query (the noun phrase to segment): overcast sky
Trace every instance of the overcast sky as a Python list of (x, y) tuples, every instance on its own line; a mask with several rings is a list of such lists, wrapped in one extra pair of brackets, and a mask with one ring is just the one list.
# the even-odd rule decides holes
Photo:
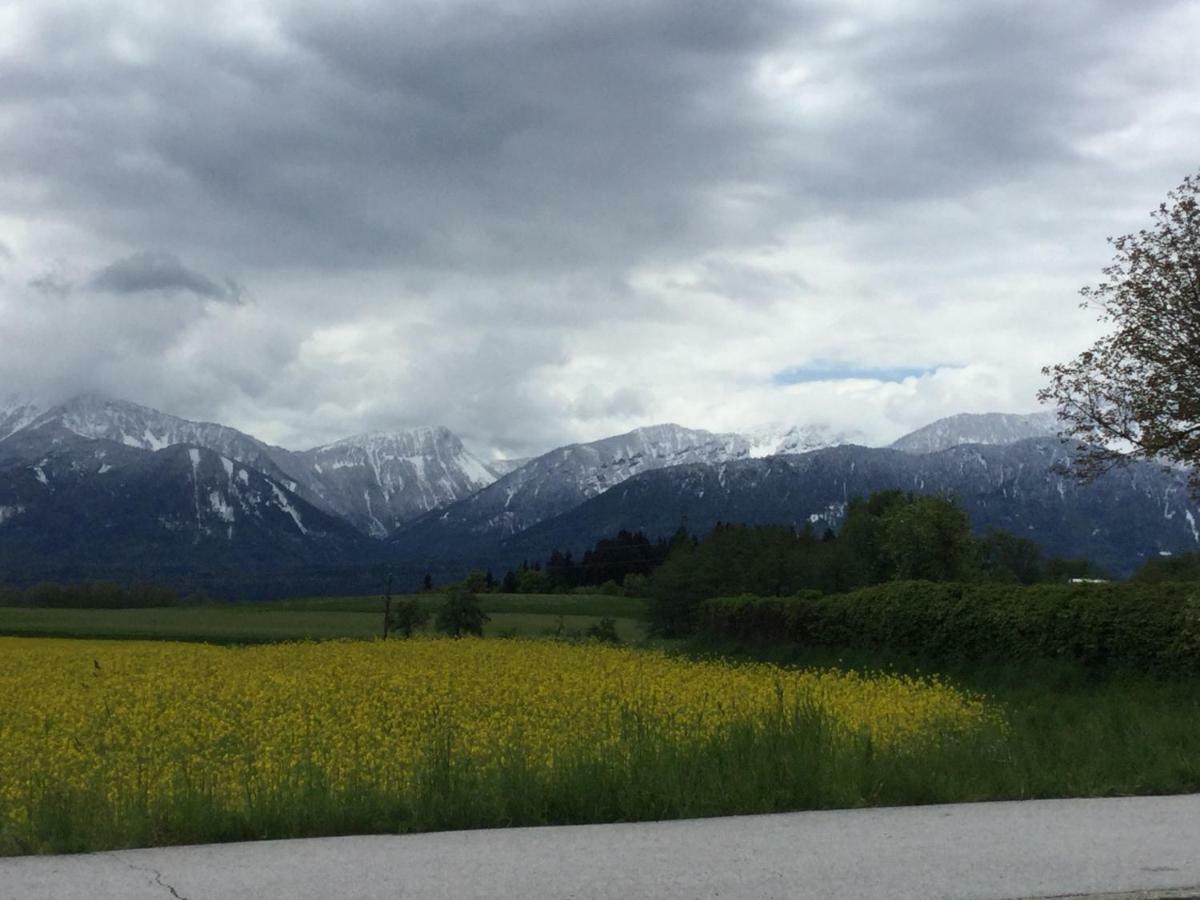
[(1102, 333), (1076, 294), (1112, 257), (1104, 238), (1148, 225), (1148, 211), (1200, 163), (1200, 3), (1120, 0), (849, 2), (523, 2), (519, 0), (164, 3), (160, 0), (0, 1), (0, 390), (55, 396), (93, 388), (189, 417), (220, 421), (296, 449), (366, 430), (444, 423), (484, 454), (522, 455), (666, 420), (720, 431), (773, 421), (829, 424), (880, 443), (944, 414), (1035, 409), (1041, 366), (1071, 357)]

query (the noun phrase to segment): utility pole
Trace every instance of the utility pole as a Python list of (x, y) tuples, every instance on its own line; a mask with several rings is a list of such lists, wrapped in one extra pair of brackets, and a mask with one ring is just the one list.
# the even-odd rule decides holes
[(390, 610), (391, 604), (393, 575), (390, 570), (387, 576), (384, 617), (383, 622), (383, 640), (387, 639), (391, 622), (390, 617)]

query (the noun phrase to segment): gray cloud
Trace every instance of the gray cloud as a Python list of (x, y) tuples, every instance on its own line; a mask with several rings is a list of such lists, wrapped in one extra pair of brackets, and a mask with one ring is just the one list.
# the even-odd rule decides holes
[(188, 268), (174, 255), (160, 251), (143, 251), (110, 263), (91, 278), (89, 284), (94, 289), (116, 294), (133, 294), (151, 292), (189, 292), (201, 298), (239, 302), (244, 289), (228, 278), (224, 284), (219, 284), (201, 273)]
[(28, 280), (28, 286), (41, 294), (62, 297), (71, 292), (73, 285), (64, 273), (56, 269), (50, 269)]
[[(1094, 325), (1076, 310), (1074, 291), (1105, 263), (1104, 235), (1131, 230), (1190, 168), (1200, 136), (1194, 49), (1200, 17), (1190, 3), (922, 1), (906, 5), (765, 0), (733, 5), (680, 0), (355, 3), (353, 14), (309, 0), (204, 3), (182, 20), (143, 0), (49, 1), (24, 5), (11, 23), (15, 50), (0, 56), (0, 226), (16, 247), (0, 291), (0, 342), (57, 349), (0, 359), (0, 377), (62, 386), (95, 384), (186, 414), (224, 419), (297, 447), (361, 430), (443, 422), (481, 446), (518, 454), (659, 419), (724, 428), (763, 419), (839, 418), (885, 438), (932, 415), (990, 406), (1029, 407), (1042, 365), (1088, 341)], [(948, 366), (931, 375), (883, 386), (778, 385), (772, 373), (832, 358), (860, 371)], [(246, 292), (226, 271), (254, 285), (254, 303), (175, 303), (162, 293), (238, 302)]]

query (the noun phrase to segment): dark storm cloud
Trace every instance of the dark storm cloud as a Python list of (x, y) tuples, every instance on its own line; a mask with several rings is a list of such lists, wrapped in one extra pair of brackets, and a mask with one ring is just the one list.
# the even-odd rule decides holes
[[(986, 0), (969, 3), (901, 4), (902, 16), (865, 24), (829, 40), (800, 40), (798, 57), (810, 59), (814, 75), (797, 93), (842, 92), (846, 101), (823, 114), (778, 125), (793, 159), (776, 158), (774, 178), (792, 192), (794, 211), (829, 209), (857, 214), (890, 203), (950, 197), (1088, 163), (1079, 145), (1088, 137), (1123, 127), (1136, 115), (1145, 95), (1122, 84), (1121, 63), (1131, 57), (1131, 37), (1146, 23), (1185, 7), (1185, 0), (1158, 0), (1136, 5), (1105, 2), (1042, 3)], [(1137, 77), (1153, 83), (1155, 73), (1143, 70)], [(1165, 71), (1157, 75), (1160, 84), (1172, 76)]]
[[(360, 4), (352, 16), (324, 5), (279, 8), (277, 47), (223, 39), (215, 30), (168, 29), (127, 14), (127, 22), (61, 9), (44, 13), (26, 54), (0, 68), (25, 122), (4, 141), (4, 160), (45, 185), (52, 206), (108, 223), (129, 244), (200, 242), (271, 264), (358, 265), (402, 258), (417, 265), (495, 268), (620, 264), (656, 251), (712, 242), (730, 229), (707, 204), (707, 192), (728, 181), (758, 177), (771, 128), (756, 119), (748, 79), (758, 54), (816, 17), (802, 9), (779, 3), (699, 5), (673, 0), (655, 4), (534, 4), (526, 8), (445, 4)], [(152, 43), (136, 66), (111, 58), (111, 38), (125, 30)], [(61, 108), (47, 102), (66, 95), (78, 101)]]
[[(359, 266), (404, 260), (408, 265), (477, 270), (620, 266), (723, 244), (756, 241), (817, 203), (853, 207), (971, 186), (1067, 160), (1074, 154), (1064, 120), (1084, 130), (1109, 124), (1087, 104), (1090, 78), (1145, 9), (1106, 4), (1099, 22), (1096, 4), (983, 3), (915, 6), (909, 16), (841, 33), (833, 5), (794, 3), (714, 4), (664, 0), (654, 3), (356, 4), (352, 13), (325, 3), (277, 6), (268, 43), (222, 32), (215, 15), (207, 28), (173, 28), (132, 8), (49, 7), (23, 54), (0, 66), (0, 79), (23, 127), (10, 131), (1, 151), (8, 166), (42, 182), (50, 203), (67, 213), (111, 224), (128, 244), (200, 245), (271, 265)], [(772, 53), (785, 54), (813, 71), (777, 108), (765, 104), (755, 82), (759, 64)], [(738, 183), (762, 188), (749, 219), (733, 218), (714, 198)], [(113, 36), (125, 34), (145, 56), (132, 63), (113, 55)], [(848, 98), (826, 114), (808, 105), (845, 92)]]
[[(797, 416), (765, 397), (821, 398), (804, 383), (777, 385), (772, 374), (836, 357), (853, 370), (927, 367), (992, 354), (984, 375), (947, 367), (913, 380), (930, 410), (958, 412), (963, 397), (1006, 398), (1007, 335), (1034, 356), (1022, 331), (1060, 294), (1074, 314), (1075, 248), (1141, 225), (1120, 216), (1150, 208), (1195, 162), (1195, 17), (1188, 2), (937, 0), (904, 3), (508, 0), (504, 2), (217, 0), (178, 11), (147, 0), (42, 0), (17, 7), (0, 40), (0, 223), (11, 253), (0, 295), (0, 338), (6, 345), (60, 342), (65, 352), (0, 365), (0, 375), (89, 384), (107, 370), (112, 391), (153, 382), (151, 402), (214, 419), (223, 407), (282, 426), (278, 439), (314, 443), (357, 429), (440, 422), (513, 453), (536, 452), (595, 421), (609, 427), (671, 417), (702, 426), (710, 410)], [(222, 273), (245, 273), (256, 302), (179, 303), (165, 293), (237, 302), (244, 290)], [(764, 393), (726, 393), (755, 379)], [(915, 397), (889, 382), (895, 404)], [(143, 251), (168, 246), (187, 260)]]
[(188, 268), (174, 255), (160, 251), (144, 251), (113, 262), (95, 274), (88, 284), (94, 289), (116, 294), (133, 294), (149, 292), (189, 292), (201, 298), (238, 302), (243, 290), (234, 282), (228, 281), (223, 285), (194, 270)]

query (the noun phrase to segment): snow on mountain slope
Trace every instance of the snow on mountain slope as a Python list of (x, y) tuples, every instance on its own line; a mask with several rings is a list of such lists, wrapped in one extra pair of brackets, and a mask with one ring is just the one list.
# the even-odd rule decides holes
[(966, 444), (1003, 445), (1030, 438), (1051, 437), (1058, 433), (1059, 427), (1056, 415), (1051, 410), (1028, 414), (960, 414), (938, 420), (906, 435), (892, 443), (890, 448), (912, 453), (930, 453)]
[(802, 453), (833, 446), (854, 443), (863, 444), (863, 435), (856, 431), (835, 431), (828, 425), (788, 425), (780, 423), (771, 423), (744, 430), (741, 434), (750, 442), (748, 457), (759, 458), (776, 455)]
[(271, 446), (231, 427), (182, 419), (138, 404), (86, 393), (46, 409), (13, 403), (0, 409), (1, 422), (11, 422), (13, 427), (0, 439), (0, 458), (17, 456), (33, 458), (49, 452), (72, 436), (104, 441), (147, 452), (182, 444), (202, 447), (260, 471), (327, 512), (345, 517), (363, 532), (380, 538), (404, 521), (465, 496), (494, 481), (498, 474), (463, 448), (460, 440), (445, 428), (425, 428), (404, 432), (361, 435), (299, 453)]
[[(741, 435), (729, 433), (721, 434), (669, 424), (637, 428), (630, 432), (589, 443), (568, 445), (538, 457), (502, 479), (505, 510), (515, 510), (525, 498), (535, 503), (539, 498), (557, 506), (566, 498), (594, 496), (631, 477), (644, 471), (699, 462), (717, 462), (746, 457), (750, 453), (751, 443)], [(500, 494), (498, 482), (495, 493)]]
[(27, 443), (33, 441), (35, 434), (57, 435), (64, 431), (83, 437), (107, 441), (146, 451), (156, 451), (172, 445), (191, 444), (209, 449), (278, 477), (285, 475), (276, 469), (269, 447), (261, 441), (230, 427), (212, 423), (197, 422), (170, 415), (148, 407), (95, 394), (82, 394), (47, 409), (19, 430), (9, 435), (5, 439), (21, 438)]
[(80, 455), (60, 452), (31, 465), (18, 460), (0, 468), (0, 505), (7, 509), (0, 526), (0, 565), (23, 572), (87, 569), (93, 575), (106, 571), (179, 572), (217, 570), (245, 572), (368, 559), (377, 545), (340, 518), (324, 512), (258, 470), (209, 449), (181, 444), (150, 453), (111, 442), (88, 440), (93, 447), (115, 449), (110, 457), (117, 463), (102, 475), (72, 477)]
[(508, 536), (567, 510), (642, 472), (692, 463), (717, 463), (749, 456), (751, 442), (739, 434), (721, 434), (666, 424), (643, 428), (590, 443), (568, 445), (539, 456), (476, 493), (441, 510), (430, 513), (398, 530), (393, 539), (408, 546), (418, 540), (423, 551), (435, 556), (452, 550), (439, 537), (443, 532), (447, 535)]
[(487, 462), (488, 468), (495, 472), (497, 478), (502, 477), (532, 461), (533, 457), (521, 457), (519, 458), (493, 459)]
[(445, 427), (427, 427), (406, 431), (363, 434), (298, 453), (276, 453), (276, 459), (328, 509), (346, 518), (364, 533), (383, 538), (399, 525), (423, 513), (450, 504), (494, 482), (498, 473), (465, 449), (460, 439)]
[(38, 401), (28, 398), (14, 395), (0, 400), (0, 441), (22, 429), (36, 419), (44, 411), (44, 405)]
[[(686, 516), (689, 528), (702, 535), (720, 521), (822, 528), (839, 524), (848, 499), (888, 488), (954, 496), (963, 505), (977, 534), (995, 528), (1035, 540), (1048, 554), (1089, 560), (1122, 577), (1158, 554), (1200, 551), (1200, 504), (1189, 493), (1186, 474), (1138, 461), (1085, 483), (1065, 477), (1059, 469), (1078, 449), (1053, 437), (1028, 439), (994, 446), (960, 446), (929, 454), (904, 453), (890, 449), (843, 446), (803, 454), (662, 469), (641, 474), (563, 514), (506, 540), (475, 543), (471, 564), (486, 563), (496, 568), (519, 564), (522, 559), (545, 559), (552, 549), (581, 551), (622, 528), (645, 531), (650, 537), (669, 536)], [(443, 535), (449, 546), (457, 545), (453, 535)]]

